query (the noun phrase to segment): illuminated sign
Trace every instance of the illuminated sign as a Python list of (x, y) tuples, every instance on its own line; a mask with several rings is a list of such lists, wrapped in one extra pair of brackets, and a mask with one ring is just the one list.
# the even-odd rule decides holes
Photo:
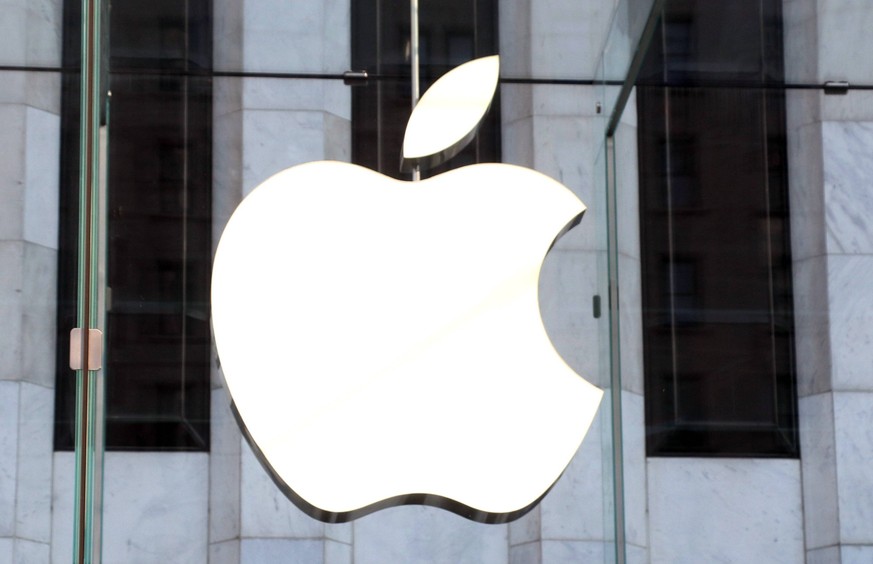
[[(295, 503), (315, 518), (342, 522), (388, 506), (412, 503), (440, 506), (481, 522), (501, 522), (520, 516), (533, 506), (556, 481), (581, 443), (598, 407), (602, 392), (572, 371), (554, 350), (540, 319), (537, 291), (541, 264), (556, 236), (577, 222), (586, 208), (565, 186), (533, 170), (504, 164), (479, 164), (458, 169), (418, 182), (401, 182), (352, 164), (324, 161), (291, 167), (266, 180), (244, 199), (227, 224), (216, 253), (212, 285), (213, 329), (225, 380), (243, 430), (273, 478)], [(432, 88), (451, 98), (453, 75), (466, 64), (439, 80)], [(486, 108), (497, 80), (495, 57), (485, 100)], [(432, 108), (428, 92), (413, 114)], [(483, 115), (483, 110), (465, 122), (474, 130)]]

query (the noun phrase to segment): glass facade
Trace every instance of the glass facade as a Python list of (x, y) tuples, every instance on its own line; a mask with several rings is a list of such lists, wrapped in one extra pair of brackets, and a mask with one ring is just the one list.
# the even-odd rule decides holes
[[(409, 113), (409, 12), (397, 4), (353, 5), (346, 33), (351, 55), (340, 68), (326, 51), (323, 59), (292, 64), (278, 59), (250, 57), (261, 39), (273, 37), (271, 27), (285, 29), (288, 24), (270, 21), (268, 13), (233, 13), (228, 6), (169, 3), (114, 7), (106, 16), (110, 32), (102, 37), (107, 107), (102, 123), (106, 132), (105, 216), (96, 218), (104, 239), (105, 283), (101, 314), (105, 314), (105, 438), (104, 515), (116, 514), (121, 499), (129, 499), (131, 479), (149, 467), (157, 474), (144, 478), (147, 491), (160, 497), (168, 466), (176, 461), (212, 475), (206, 508), (236, 504), (236, 513), (253, 504), (264, 512), (261, 488), (274, 489), (262, 468), (246, 466), (255, 459), (235, 428), (228, 426), (230, 401), (221, 387), (220, 361), (204, 338), (208, 322), (207, 295), (210, 255), (231, 209), (258, 183), (283, 167), (320, 158), (350, 160), (396, 176), (402, 128)], [(436, 10), (427, 5), (420, 11), (422, 90), (457, 63), (498, 52), (497, 6), (488, 2), (461, 2)], [(498, 97), (474, 142), (451, 162), (425, 174), (430, 176), (461, 165), (500, 160), (502, 108)], [(566, 296), (545, 283), (553, 311), (546, 327), (567, 342), (564, 352), (588, 364), (588, 377), (608, 388), (609, 380), (598, 373), (609, 361), (566, 348), (580, 337), (567, 334)], [(608, 480), (591, 484), (601, 492), (590, 513), (604, 533), (595, 545), (608, 561), (618, 557), (613, 527), (613, 492)], [(58, 363), (56, 449), (72, 447), (74, 403), (66, 366)], [(76, 91), (73, 81), (65, 91), (65, 154), (75, 153)], [(71, 296), (75, 252), (60, 252), (60, 302), (76, 306)], [(103, 525), (102, 554), (114, 554), (129, 535), (118, 528), (121, 521), (110, 519)], [(475, 536), (474, 546), (461, 550), (467, 559), (507, 530), (503, 527)], [(74, 235), (79, 204), (71, 198), (61, 219), (61, 230)], [(371, 76), (365, 84), (345, 85), (340, 71), (365, 68)], [(589, 336), (597, 339), (609, 316), (572, 311), (588, 318)], [(308, 37), (301, 30), (302, 41), (314, 50), (332, 48), (330, 34)], [(75, 3), (67, 9), (69, 58), (75, 57)], [(295, 12), (295, 26), (333, 17), (328, 6), (319, 14)], [(244, 46), (220, 40), (240, 25), (253, 36)], [(309, 520), (284, 499), (280, 511), (303, 526)], [(92, 534), (99, 554), (99, 520), (78, 525), (80, 533)], [(608, 454), (612, 430), (608, 422), (595, 439)], [(208, 451), (210, 464), (205, 469), (183, 451)], [(339, 526), (322, 525), (340, 540), (327, 544), (344, 550), (344, 532)], [(236, 494), (217, 488), (227, 474), (237, 476)], [(470, 536), (469, 525), (450, 521), (442, 527)], [(528, 161), (532, 153), (516, 148), (510, 154), (515, 161)], [(596, 457), (585, 464), (611, 468), (612, 459)], [(558, 277), (566, 259), (553, 262), (551, 278)], [(509, 87), (522, 96), (533, 89), (523, 83)], [(72, 160), (67, 168), (71, 183), (80, 171)], [(65, 325), (59, 322), (59, 354), (63, 353)], [(74, 249), (74, 237), (61, 238), (62, 246)], [(140, 451), (136, 470), (128, 465), (134, 461), (129, 451)], [(534, 79), (545, 85), (560, 83), (547, 76)], [(210, 529), (227, 525), (204, 517)], [(171, 511), (167, 500), (156, 502), (161, 511)], [(524, 105), (515, 104), (520, 119), (526, 119)], [(559, 245), (553, 255), (570, 254)], [(514, 76), (529, 81), (529, 72)], [(590, 183), (578, 177), (576, 187)], [(568, 151), (571, 160), (585, 159)], [(172, 534), (163, 544), (173, 546)]]
[[(400, 179), (400, 144), (411, 104), (410, 4), (388, 0), (295, 2), (212, 0), (137, 2), (10, 0), (0, 28), (0, 318), (0, 562), (274, 562), (372, 563), (413, 561), (552, 564), (560, 562), (855, 562), (873, 559), (871, 450), (873, 303), (869, 185), (873, 177), (869, 9), (851, 0), (751, 0), (717, 3), (700, 0), (599, 0), (558, 3), (476, 0), (420, 4), (421, 91), (451, 68), (474, 57), (501, 54), (499, 93), (475, 140), (456, 158), (424, 176), (473, 163), (501, 162), (533, 168), (565, 184), (589, 206), (581, 222), (550, 249), (539, 280), (540, 315), (551, 342), (569, 367), (606, 392), (593, 427), (561, 477), (533, 510), (512, 523), (479, 524), (431, 506), (392, 507), (346, 523), (323, 523), (304, 514), (276, 487), (239, 430), (210, 332), (210, 278), (215, 247), (232, 211), (258, 184), (287, 167), (318, 160), (351, 161)], [(70, 330), (77, 327), (100, 329), (103, 347), (85, 368), (71, 369)], [(102, 343), (97, 333), (86, 332), (85, 347)], [(447, 407), (445, 417), (476, 419)], [(252, 249), (281, 262), (282, 252)], [(287, 410), (299, 409), (301, 398), (288, 397)]]

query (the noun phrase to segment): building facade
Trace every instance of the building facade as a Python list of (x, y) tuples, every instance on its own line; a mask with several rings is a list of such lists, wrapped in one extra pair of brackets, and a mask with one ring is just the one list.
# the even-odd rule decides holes
[[(213, 248), (234, 207), (260, 182), (288, 166), (323, 159), (360, 162), (392, 176), (408, 110), (408, 3), (383, 1), (194, 1), (114, 4), (105, 16), (106, 154), (102, 312), (105, 318), (106, 440), (100, 532), (103, 562), (284, 562), (363, 563), (754, 562), (859, 563), (873, 560), (873, 257), (873, 230), (866, 219), (873, 206), (873, 77), (873, 10), (861, 0), (746, 0), (725, 5), (701, 0), (460, 1), (420, 6), (424, 84), (476, 55), (501, 54), (501, 82), (490, 120), (458, 164), (495, 160), (531, 167), (564, 183), (590, 207), (582, 223), (554, 246), (544, 265), (539, 291), (544, 324), (557, 350), (577, 372), (607, 391), (599, 415), (573, 461), (542, 502), (520, 520), (498, 525), (473, 523), (441, 509), (417, 506), (394, 507), (345, 524), (326, 524), (306, 516), (277, 489), (238, 430), (209, 335), (208, 286)], [(79, 9), (74, 2), (17, 0), (3, 7), (0, 58), (0, 134), (5, 151), (0, 164), (0, 563), (68, 562), (73, 551), (75, 373), (67, 368), (67, 340), (77, 309)], [(343, 81), (343, 72), (367, 69), (367, 81)]]

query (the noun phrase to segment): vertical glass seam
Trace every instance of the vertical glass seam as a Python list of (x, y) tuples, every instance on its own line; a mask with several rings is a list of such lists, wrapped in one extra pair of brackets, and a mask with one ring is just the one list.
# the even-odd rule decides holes
[(89, 329), (97, 328), (98, 311), (96, 295), (96, 266), (97, 224), (95, 217), (99, 187), (97, 183), (97, 171), (99, 166), (98, 133), (99, 126), (100, 50), (100, 0), (82, 0), (81, 45), (82, 72), (81, 77), (79, 180), (80, 203), (79, 214), (78, 314), (77, 321), (82, 331), (82, 369), (76, 371), (77, 393), (75, 476), (74, 561), (80, 564), (100, 561), (100, 544), (94, 542), (94, 530), (101, 519), (94, 506), (95, 489), (102, 486), (95, 481), (95, 466), (100, 463), (101, 448), (94, 443), (97, 437), (96, 426), (100, 424), (95, 402), (98, 371), (89, 370)]

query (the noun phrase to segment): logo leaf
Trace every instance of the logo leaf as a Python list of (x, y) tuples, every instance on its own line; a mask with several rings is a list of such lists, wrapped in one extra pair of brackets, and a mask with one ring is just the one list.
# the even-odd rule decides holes
[(401, 169), (408, 172), (417, 166), (423, 169), (431, 168), (445, 162), (463, 149), (473, 138), (492, 101), (498, 83), (499, 73), (499, 57), (495, 55), (473, 60), (456, 67), (438, 79), (423, 95), (413, 110), (408, 122), (404, 138)]

